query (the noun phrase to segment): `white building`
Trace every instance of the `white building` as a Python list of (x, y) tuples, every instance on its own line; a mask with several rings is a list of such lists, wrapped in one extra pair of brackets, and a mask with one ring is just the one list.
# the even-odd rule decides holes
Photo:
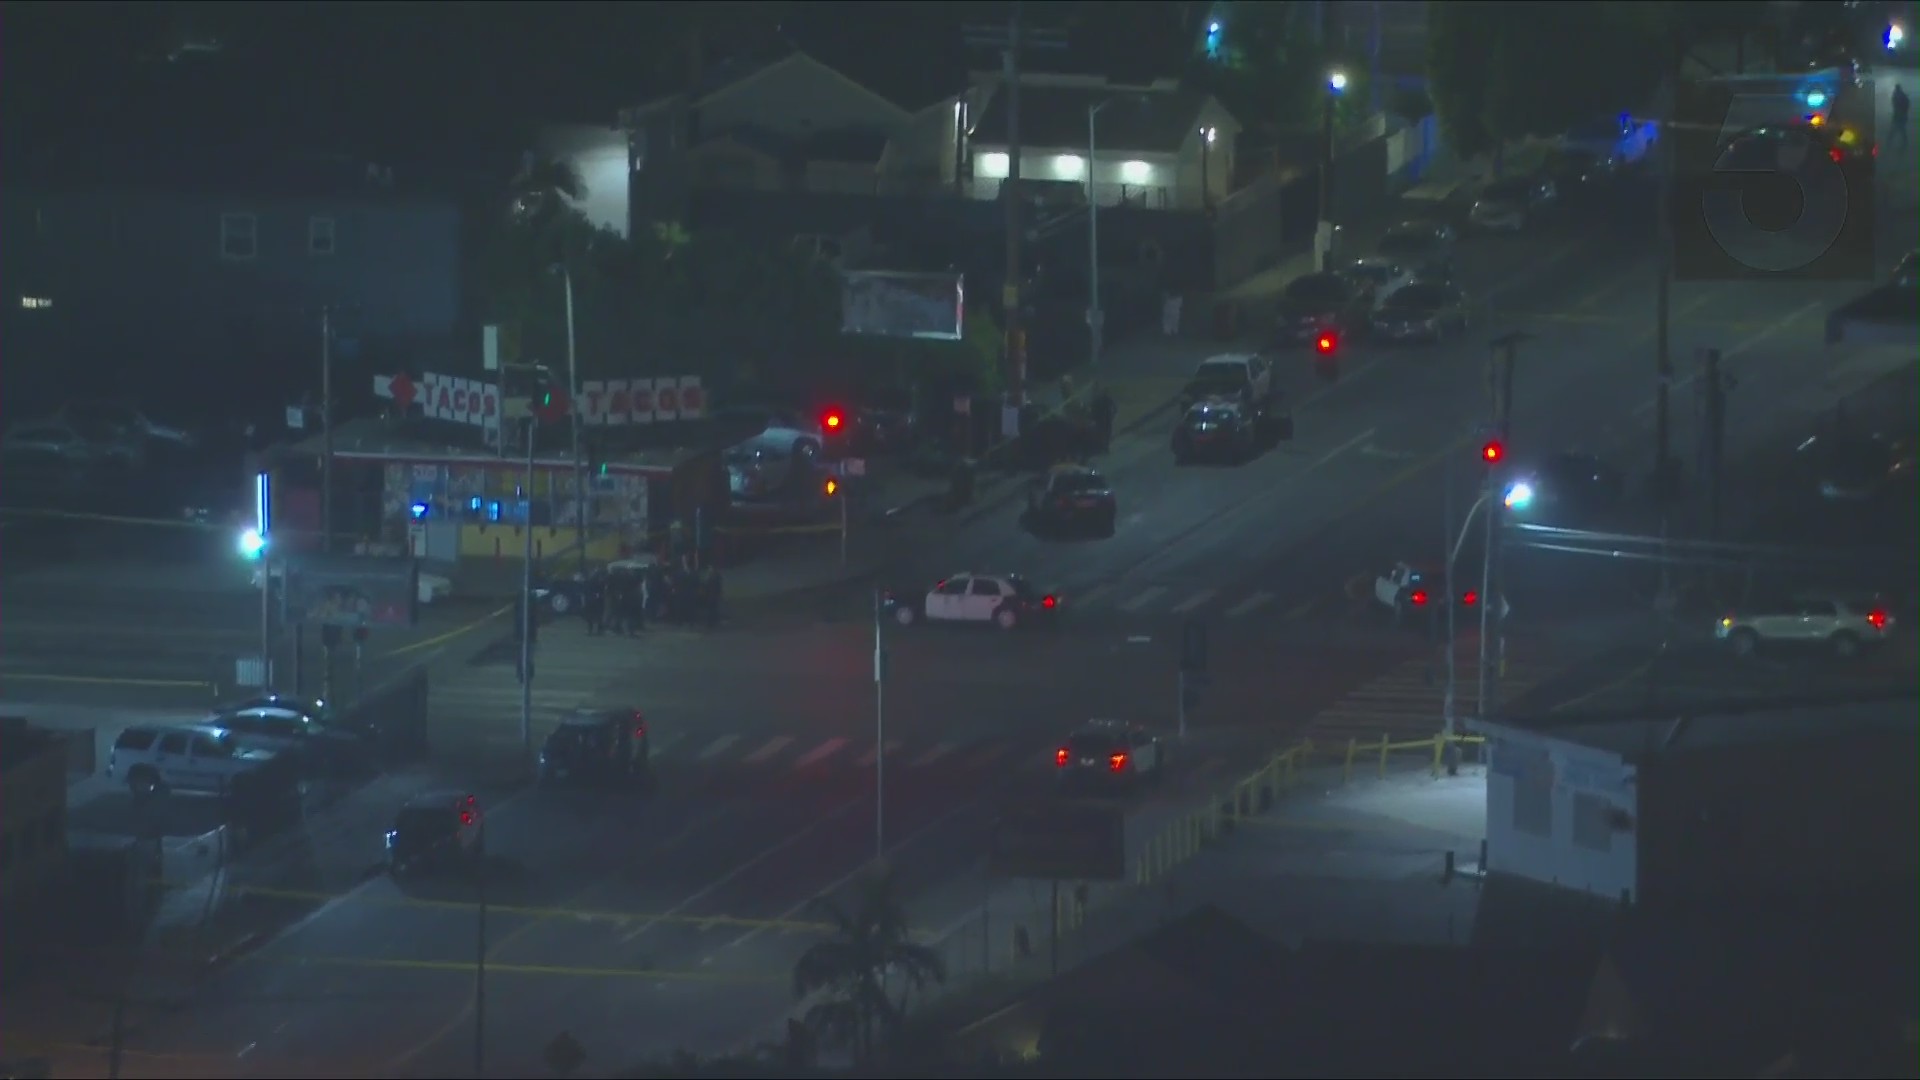
[[(1239, 123), (1211, 96), (1180, 89), (1171, 79), (1141, 87), (1119, 86), (1096, 76), (1029, 74), (1020, 80), (1018, 130), (1022, 148), (1020, 175), (1039, 201), (1085, 201), (1091, 150), (1093, 198), (1102, 205), (1125, 203), (1156, 209), (1200, 210), (1217, 203), (1232, 191)], [(1009, 94), (994, 74), (976, 74), (978, 115), (968, 117), (967, 161), (961, 164), (974, 198), (996, 199), (1010, 171), (1007, 119)]]
[(1920, 755), (1912, 697), (1897, 700), (1780, 709), (1658, 721), (1623, 720), (1573, 724), (1543, 731), (1498, 724), (1476, 725), (1488, 740), (1486, 870), (1636, 904), (1689, 907), (1729, 894), (1815, 892), (1907, 880), (1920, 876), (1920, 790), (1915, 767)]

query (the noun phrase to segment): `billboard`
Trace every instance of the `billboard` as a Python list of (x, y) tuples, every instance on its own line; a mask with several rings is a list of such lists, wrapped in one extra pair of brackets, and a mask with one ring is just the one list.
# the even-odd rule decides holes
[(286, 571), (286, 614), (289, 621), (353, 628), (365, 626), (411, 626), (415, 624), (419, 574), (412, 558), (310, 555), (289, 555)]
[(959, 340), (962, 336), (965, 308), (963, 275), (956, 272), (847, 271), (842, 278), (843, 334), (936, 340)]
[(988, 867), (990, 876), (1057, 881), (1117, 881), (1126, 879), (1125, 820), (1122, 808), (1104, 803), (1038, 800), (1004, 806), (990, 836)]
[(595, 426), (616, 426), (701, 419), (706, 413), (706, 400), (700, 376), (668, 376), (664, 377), (613, 380), (588, 380), (581, 384), (580, 416), (585, 424)]

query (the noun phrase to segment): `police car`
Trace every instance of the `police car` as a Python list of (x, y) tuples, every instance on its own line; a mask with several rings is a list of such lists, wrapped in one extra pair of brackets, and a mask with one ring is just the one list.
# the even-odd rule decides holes
[(1062, 604), (1057, 596), (1039, 591), (1021, 576), (1013, 574), (962, 572), (944, 578), (921, 595), (913, 596), (890, 592), (882, 594), (883, 613), (901, 627), (919, 622), (992, 625), (1004, 630), (1050, 623), (1060, 615)]

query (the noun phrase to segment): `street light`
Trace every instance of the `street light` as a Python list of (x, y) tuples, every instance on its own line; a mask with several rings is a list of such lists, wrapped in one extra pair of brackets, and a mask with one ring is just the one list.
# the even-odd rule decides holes
[(248, 560), (258, 560), (266, 550), (267, 544), (267, 539), (258, 529), (250, 528), (243, 531), (239, 536), (237, 544), (240, 556)]
[(1086, 188), (1089, 216), (1089, 300), (1087, 312), (1090, 363), (1098, 363), (1102, 352), (1104, 315), (1101, 305), (1099, 282), (1098, 205), (1096, 182), (1097, 157), (1096, 116), (1117, 99), (1108, 98), (1089, 105), (1087, 116), (1088, 149), (1087, 153)]
[(1321, 136), (1322, 150), (1319, 191), (1319, 217), (1315, 239), (1318, 265), (1324, 270), (1332, 270), (1332, 251), (1335, 229), (1332, 212), (1332, 176), (1335, 160), (1334, 126), (1337, 101), (1348, 85), (1348, 77), (1342, 70), (1334, 69), (1327, 76), (1327, 93), (1324, 98)]
[(568, 382), (567, 387), (569, 408), (571, 412), (571, 447), (574, 469), (576, 504), (576, 528), (579, 568), (583, 573), (586, 568), (587, 518), (589, 502), (586, 489), (585, 464), (581, 449), (581, 419), (578, 407), (579, 387), (577, 370), (573, 283), (569, 265), (564, 258), (553, 269), (563, 280)]
[(1503, 499), (1505, 506), (1510, 509), (1523, 510), (1529, 506), (1533, 500), (1535, 493), (1531, 484), (1523, 480), (1515, 483), (1508, 488)]

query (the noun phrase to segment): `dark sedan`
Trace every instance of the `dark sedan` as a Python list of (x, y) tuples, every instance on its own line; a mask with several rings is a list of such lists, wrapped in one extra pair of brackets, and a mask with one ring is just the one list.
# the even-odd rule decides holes
[(1177, 466), (1204, 458), (1238, 463), (1253, 457), (1259, 450), (1259, 439), (1253, 419), (1243, 405), (1229, 401), (1203, 401), (1190, 406), (1172, 435), (1172, 449)]
[(1372, 301), (1372, 290), (1368, 283), (1355, 276), (1331, 272), (1319, 272), (1305, 275), (1289, 283), (1280, 297), (1277, 333), (1282, 342), (1301, 343), (1313, 340), (1325, 330), (1344, 334), (1363, 324)]
[(1418, 281), (1397, 291), (1385, 300), (1372, 316), (1373, 332), (1386, 340), (1397, 342), (1437, 342), (1465, 331), (1470, 319), (1467, 301), (1463, 293), (1452, 285), (1435, 281)]

